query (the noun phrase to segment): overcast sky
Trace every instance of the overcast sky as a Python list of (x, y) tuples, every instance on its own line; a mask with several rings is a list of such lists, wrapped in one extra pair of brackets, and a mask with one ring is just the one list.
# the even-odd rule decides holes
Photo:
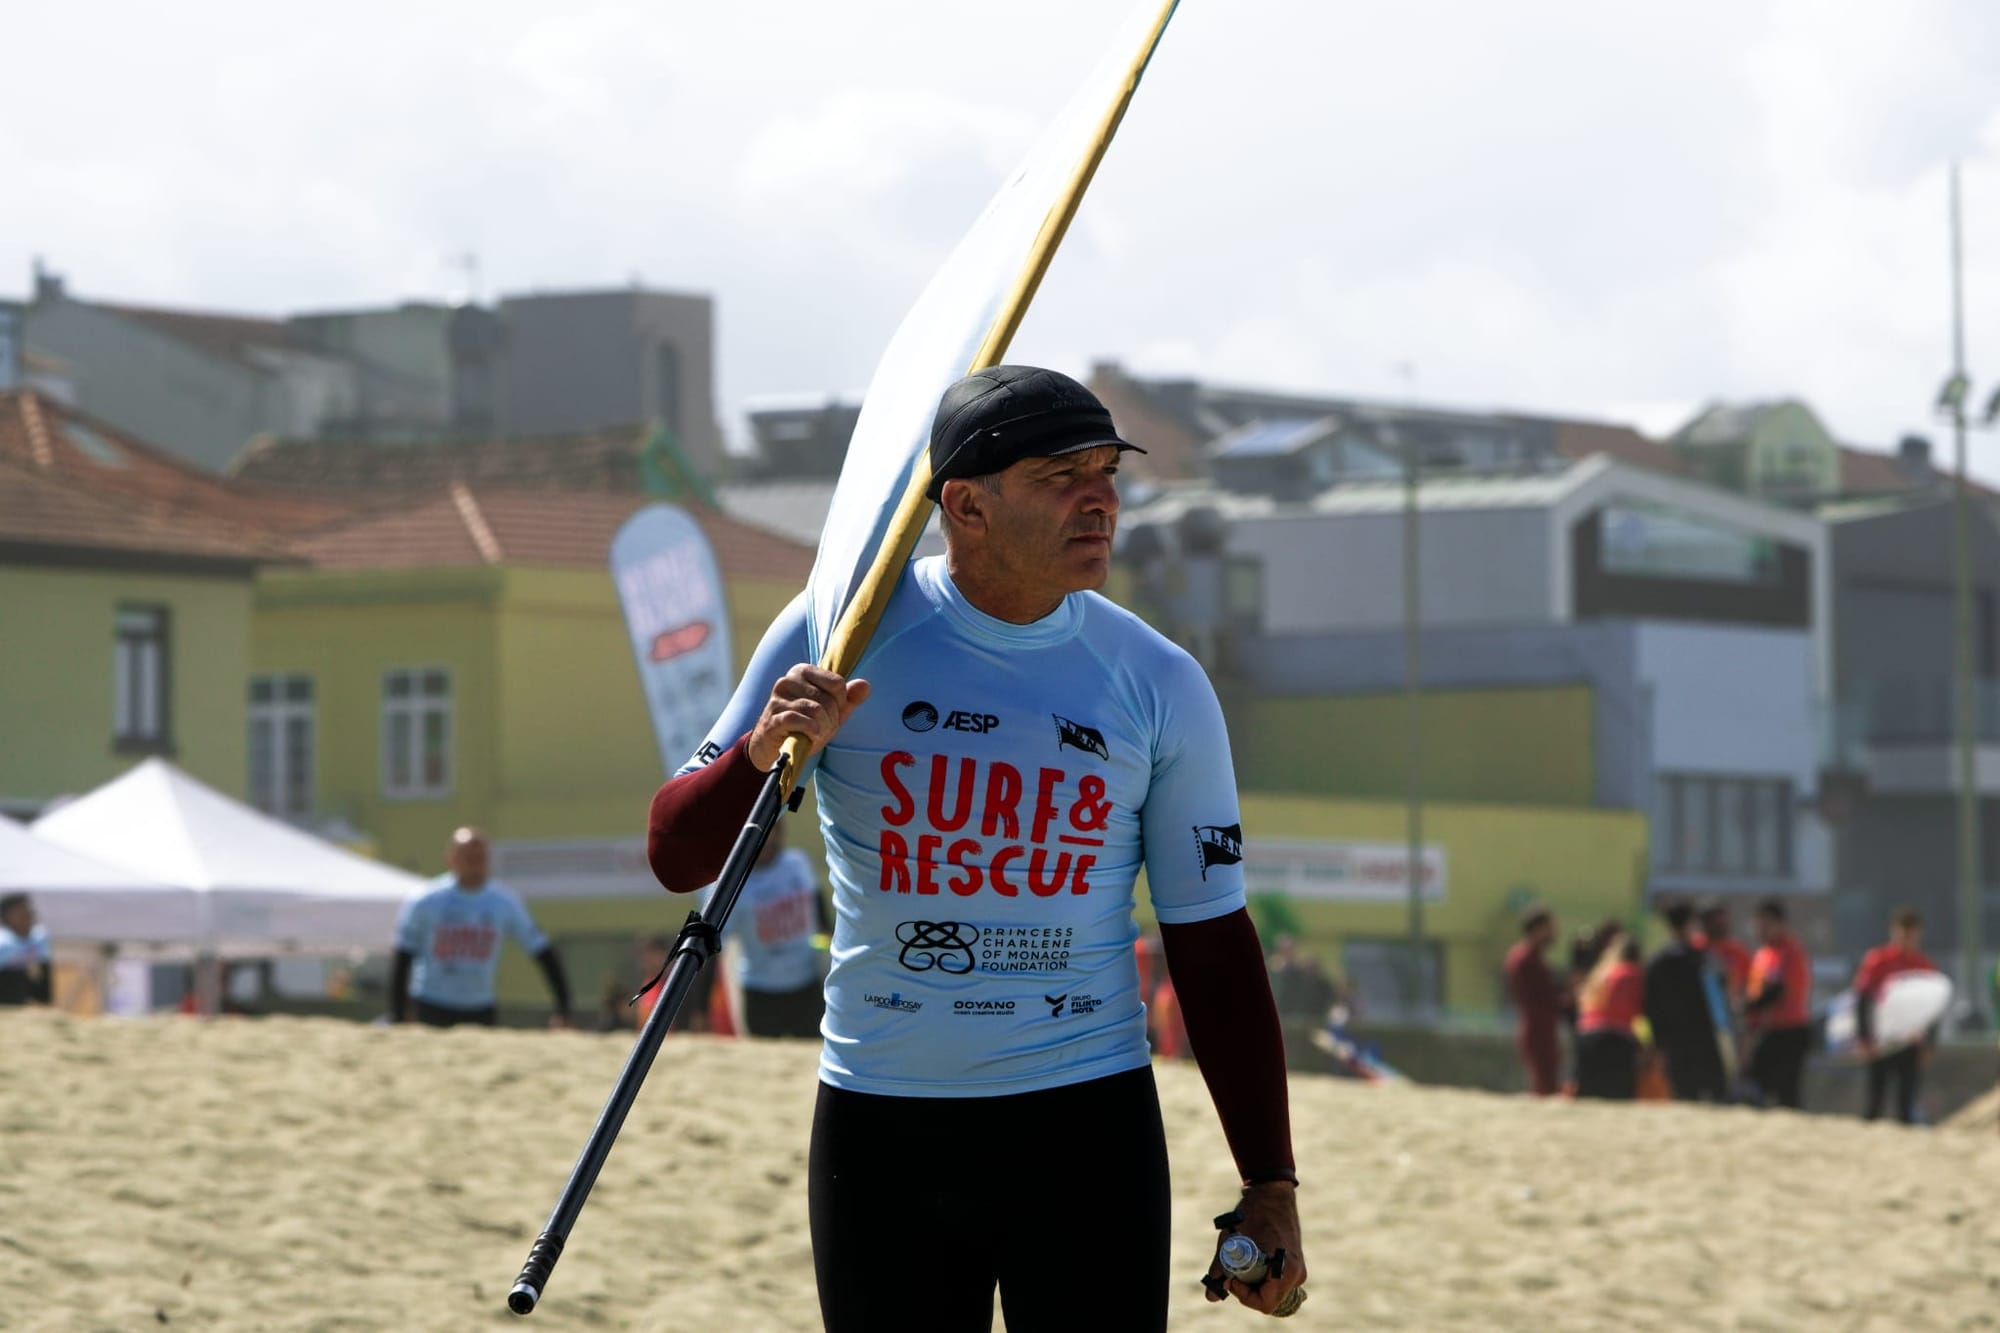
[[(2000, 381), (2000, 6), (1980, 1), (1687, 0), (1651, 7), (1528, 0), (1186, 0), (1012, 354), (1081, 372), (1107, 356), (1135, 370), (1313, 391), (1612, 418), (1664, 432), (1708, 398), (1804, 397), (1842, 439), (1884, 447), (1914, 429), (1948, 442), (1928, 408), (1950, 361), (1946, 162), (1964, 159), (1970, 363), (1980, 399)], [(87, 297), (273, 314), (449, 296), (465, 282), (451, 255), (477, 253), (480, 295), (641, 282), (715, 295), (725, 430), (752, 396), (860, 390), (904, 308), (1128, 13), (1128, 0), (760, 0), (754, 4), (501, 1), (309, 7), (198, 0), (167, 6), (71, 0), (10, 9), (0, 90), (0, 296), (23, 296), (37, 254)], [(1975, 469), (2000, 482), (2000, 435), (1974, 436)]]

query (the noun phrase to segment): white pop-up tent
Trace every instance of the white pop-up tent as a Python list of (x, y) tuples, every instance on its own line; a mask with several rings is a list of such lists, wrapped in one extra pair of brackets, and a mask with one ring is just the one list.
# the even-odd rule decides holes
[[(200, 909), (193, 942), (198, 952), (223, 957), (382, 951), (391, 948), (394, 922), (402, 903), (426, 884), (422, 878), (354, 854), (298, 830), (213, 790), (162, 759), (148, 759), (121, 777), (46, 814), (31, 827), (37, 837), (135, 874), (192, 892)], [(143, 942), (146, 937), (124, 930), (114, 907), (69, 935), (116, 942)], [(63, 935), (49, 912), (51, 936)]]
[[(78, 853), (39, 836), (12, 820), (0, 815), (0, 893), (27, 892), (35, 898), (38, 916), (53, 938), (97, 942), (123, 941), (165, 945), (198, 943), (201, 929), (201, 904), (195, 890), (154, 880)], [(115, 922), (115, 932), (107, 937), (102, 927)]]

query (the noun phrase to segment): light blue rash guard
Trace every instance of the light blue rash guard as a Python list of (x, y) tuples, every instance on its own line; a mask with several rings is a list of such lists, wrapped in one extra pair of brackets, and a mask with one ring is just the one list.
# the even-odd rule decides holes
[(52, 960), (50, 940), (45, 927), (39, 923), (29, 929), (27, 936), (20, 936), (5, 926), (0, 926), (0, 969), (13, 969), (28, 970), (36, 966), (49, 966)]
[[(818, 800), (836, 915), (820, 1071), (828, 1085), (866, 1093), (944, 1097), (1016, 1094), (1142, 1068), (1150, 1058), (1135, 963), (1134, 883), (1143, 865), (1157, 919), (1180, 924), (1225, 915), (1244, 906), (1240, 820), (1226, 729), (1212, 687), (1196, 661), (1134, 616), (1094, 593), (1073, 594), (1043, 620), (1014, 626), (966, 603), (936, 556), (907, 570), (855, 675), (872, 682), (872, 696), (851, 715), (817, 764)], [(751, 729), (778, 677), (809, 657), (803, 597), (772, 624), (726, 711), (686, 771), (732, 745)]]
[(429, 888), (408, 900), (400, 910), (396, 930), (396, 948), (414, 955), (410, 996), (426, 1003), (459, 1010), (481, 1010), (496, 1004), (494, 983), (503, 935), (512, 935), (530, 956), (540, 954), (550, 943), (519, 898), (497, 881), (488, 880), (479, 890), (461, 889), (452, 874), (435, 877)]
[(796, 848), (782, 850), (770, 864), (751, 871), (724, 932), (735, 951), (737, 980), (745, 989), (763, 992), (795, 992), (819, 979), (819, 959), (811, 941), (818, 925), (818, 893), (809, 858)]

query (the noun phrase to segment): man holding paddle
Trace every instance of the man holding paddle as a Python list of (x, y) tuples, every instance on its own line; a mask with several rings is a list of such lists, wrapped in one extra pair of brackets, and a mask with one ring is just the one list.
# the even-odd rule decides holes
[(1241, 824), (1222, 713), (1204, 673), (1186, 653), (1102, 597), (1119, 503), (1114, 478), (1126, 443), (1086, 387), (1053, 371), (1002, 364), (966, 377), (944, 393), (929, 440), (930, 496), (941, 511), (948, 553), (905, 568), (854, 679), (810, 665), (803, 598), (774, 623), (700, 758), (656, 794), (649, 831), (650, 863), (668, 889), (692, 893), (713, 879), (787, 738), (801, 737), (814, 760), (836, 915), (810, 1167), (810, 1210), (822, 1312), (828, 1329), (988, 1329), (996, 1286), (1010, 1328), (1164, 1329), (1167, 1315), (1170, 1198), (1165, 1143), (1134, 959), (1133, 883), (1143, 868), (1185, 1021), (1243, 1184), (1225, 1227), (1256, 1243), (1270, 1266), (1254, 1286), (1211, 1267), (1208, 1295), (1288, 1314), (1304, 1281), (1281, 1030), (1243, 888)]

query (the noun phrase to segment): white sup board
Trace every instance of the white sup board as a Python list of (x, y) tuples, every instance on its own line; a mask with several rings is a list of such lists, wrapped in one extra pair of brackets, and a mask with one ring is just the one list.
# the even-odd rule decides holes
[[(1872, 1018), (1877, 1050), (1887, 1053), (1921, 1040), (1929, 1029), (1947, 1014), (1954, 992), (1953, 982), (1942, 973), (1931, 971), (1898, 973), (1885, 981)], [(1859, 1058), (1855, 1049), (1857, 1037), (1854, 993), (1850, 990), (1837, 996), (1827, 1008), (1825, 1027), (1826, 1053), (1837, 1058)]]

